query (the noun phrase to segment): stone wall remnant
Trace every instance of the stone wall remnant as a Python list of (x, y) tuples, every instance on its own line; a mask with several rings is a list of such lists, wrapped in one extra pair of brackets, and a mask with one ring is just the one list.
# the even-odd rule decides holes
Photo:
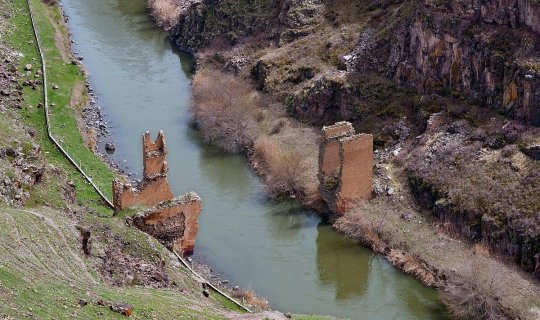
[(342, 214), (352, 209), (360, 200), (367, 200), (371, 198), (372, 190), (373, 141), (372, 135), (368, 134), (356, 134), (352, 124), (348, 122), (338, 122), (333, 125), (323, 127), (323, 141), (320, 147), (319, 158), (319, 171), (318, 176), (320, 184), (320, 192), (322, 197), (333, 212)]
[(167, 178), (168, 167), (166, 160), (167, 149), (163, 131), (159, 132), (156, 141), (152, 140), (148, 131), (143, 134), (142, 142), (143, 144), (143, 180), (140, 187), (137, 188), (128, 183), (123, 183), (118, 179), (113, 180), (113, 204), (116, 211), (120, 211), (126, 208), (138, 205), (143, 205), (152, 206), (164, 201), (171, 200), (174, 196), (170, 188)]
[(201, 212), (201, 198), (196, 194), (192, 192), (175, 199), (163, 202), (143, 212), (128, 218), (128, 222), (143, 231), (155, 237), (165, 246), (169, 249), (180, 253), (183, 255), (189, 255), (193, 253), (195, 244), (195, 240), (198, 230), (198, 218)]
[(116, 212), (135, 206), (150, 206), (152, 207), (127, 219), (128, 223), (153, 236), (169, 249), (178, 252), (183, 255), (188, 255), (193, 253), (198, 227), (198, 218), (201, 212), (202, 203), (200, 197), (192, 192), (179, 197), (175, 198), (170, 188), (167, 178), (168, 167), (166, 159), (167, 149), (164, 134), (160, 131), (155, 141), (152, 140), (149, 132), (145, 132), (142, 139), (143, 147), (143, 180), (137, 188), (128, 183), (124, 183), (117, 179), (113, 180), (113, 204)]

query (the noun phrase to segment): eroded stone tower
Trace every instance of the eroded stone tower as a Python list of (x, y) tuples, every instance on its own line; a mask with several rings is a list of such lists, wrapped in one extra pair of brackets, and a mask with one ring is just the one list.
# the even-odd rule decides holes
[(113, 180), (113, 203), (116, 211), (120, 211), (126, 208), (138, 205), (152, 206), (164, 201), (173, 199), (174, 196), (170, 188), (167, 178), (168, 167), (166, 160), (167, 149), (165, 140), (164, 133), (160, 131), (155, 142), (152, 140), (149, 132), (145, 132), (142, 137), (143, 149), (143, 180), (139, 188), (135, 188), (130, 184), (124, 184), (118, 179)]
[(320, 147), (319, 158), (319, 171), (318, 176), (320, 184), (320, 193), (330, 209), (334, 212), (342, 214), (351, 209), (361, 200), (367, 200), (371, 198), (372, 186), (373, 144), (373, 137), (369, 134), (356, 134), (352, 124), (348, 122), (338, 122), (333, 125), (323, 127), (323, 141)]
[(127, 219), (131, 224), (156, 238), (169, 249), (176, 251), (183, 255), (192, 254), (198, 229), (198, 218), (201, 212), (202, 203), (200, 197), (192, 192), (175, 199), (167, 179), (168, 167), (166, 159), (167, 149), (164, 133), (160, 131), (155, 141), (152, 140), (149, 132), (145, 132), (142, 139), (143, 149), (143, 180), (138, 188), (128, 183), (123, 183), (118, 179), (113, 180), (113, 201), (114, 207), (117, 212), (133, 206), (151, 206), (153, 207)]

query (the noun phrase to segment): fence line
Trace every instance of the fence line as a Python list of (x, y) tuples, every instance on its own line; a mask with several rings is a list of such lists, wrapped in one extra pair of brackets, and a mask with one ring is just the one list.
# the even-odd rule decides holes
[[(42, 52), (39, 36), (35, 24), (32, 7), (31, 8), (30, 0), (26, 0), (30, 15), (31, 22), (41, 62), (41, 67), (43, 75), (43, 91), (45, 118), (48, 137), (56, 146), (61, 152), (92, 186), (105, 202), (112, 208), (114, 208), (113, 204), (93, 181), (91, 177), (82, 169), (82, 164), (78, 164), (61, 145), (52, 134), (49, 115), (48, 92), (47, 81), (46, 64), (44, 56)], [(191, 268), (191, 266), (179, 255), (174, 250), (173, 252), (176, 256), (189, 271), (214, 290), (247, 312), (252, 313), (252, 311), (238, 302), (205, 279)]]
[(233, 302), (233, 303), (249, 313), (253, 313), (250, 309), (241, 304), (237, 301), (225, 293), (205, 279), (195, 271), (193, 269), (177, 252), (173, 250), (174, 254), (188, 270), (202, 281), (208, 286), (210, 287), (224, 297)]
[(41, 62), (41, 68), (43, 75), (43, 91), (44, 103), (45, 119), (47, 130), (47, 134), (49, 138), (69, 161), (83, 176), (92, 186), (102, 199), (106, 202), (108, 206), (114, 209), (114, 205), (92, 180), (86, 173), (82, 168), (68, 153), (55, 138), (52, 133), (49, 114), (48, 91), (47, 81), (46, 64), (44, 56), (42, 52), (39, 35), (35, 24), (33, 12), (30, 2), (30, 0), (26, 0), (27, 5), (29, 10), (30, 16), (34, 37), (35, 38)]

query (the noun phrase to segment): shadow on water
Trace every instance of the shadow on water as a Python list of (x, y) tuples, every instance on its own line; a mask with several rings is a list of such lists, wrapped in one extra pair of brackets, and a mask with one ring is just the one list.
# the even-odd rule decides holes
[(367, 292), (369, 268), (373, 255), (359, 247), (359, 246), (345, 239), (339, 234), (333, 231), (327, 222), (322, 222), (317, 226), (318, 231), (316, 243), (317, 245), (317, 267), (320, 282), (325, 286), (330, 287), (335, 290), (335, 297), (337, 301), (355, 298), (360, 298)]

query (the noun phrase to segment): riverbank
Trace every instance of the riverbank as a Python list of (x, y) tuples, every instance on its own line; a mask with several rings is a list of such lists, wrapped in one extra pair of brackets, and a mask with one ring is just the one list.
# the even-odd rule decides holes
[[(459, 110), (449, 101), (437, 96), (416, 96), (405, 88), (398, 87), (389, 81), (374, 77), (366, 80), (354, 73), (345, 73), (371, 44), (372, 33), (365, 31), (356, 39), (353, 31), (359, 26), (351, 25), (351, 15), (346, 13), (348, 3), (341, 0), (333, 12), (327, 12), (323, 5), (291, 5), (291, 20), (283, 13), (279, 15), (279, 21), (285, 30), (279, 35), (292, 37), (274, 42), (279, 36), (268, 34), (261, 26), (278, 23), (267, 18), (274, 12), (271, 4), (265, 10), (264, 3), (249, 12), (262, 18), (256, 23), (250, 22), (243, 8), (196, 5), (192, 8), (204, 7), (234, 25), (223, 38), (217, 37), (213, 28), (215, 21), (194, 10), (186, 10), (177, 27), (172, 31), (173, 37), (181, 47), (197, 51), (198, 63), (202, 68), (211, 68), (215, 77), (223, 71), (249, 83), (254, 79), (255, 85), (269, 96), (264, 104), (277, 106), (279, 116), (286, 110), (305, 121), (319, 124), (333, 117), (358, 119), (355, 124), (361, 128), (374, 131), (378, 148), (375, 161), (376, 177), (374, 187), (376, 198), (343, 217), (335, 217), (335, 227), (349, 237), (363, 243), (388, 256), (388, 260), (401, 269), (418, 277), (426, 284), (439, 287), (450, 307), (457, 317), (465, 316), (459, 308), (472, 310), (474, 317), (489, 317), (483, 313), (485, 309), (493, 309), (493, 317), (517, 316), (527, 319), (537, 319), (540, 306), (538, 280), (517, 268), (513, 263), (481, 241), (471, 244), (451, 222), (433, 219), (432, 213), (421, 208), (409, 186), (410, 168), (416, 174), (426, 168), (410, 165), (415, 160), (422, 163), (415, 152), (414, 136), (421, 137), (421, 143), (430, 144), (447, 131), (453, 134), (468, 133), (471, 129), (459, 119)], [(478, 116), (479, 110), (471, 107), (473, 114), (465, 114), (464, 118), (469, 119), (487, 135), (480, 139), (488, 145), (492, 145), (489, 135), (497, 136), (496, 127), (508, 121), (487, 111), (495, 124), (489, 127)], [(306, 145), (293, 143), (303, 136), (288, 134), (283, 141), (293, 141), (292, 148), (300, 150), (315, 160), (319, 149), (316, 143)], [(255, 124), (255, 132), (246, 144), (249, 154), (255, 154), (256, 139), (270, 136), (273, 129)], [(526, 174), (535, 162), (511, 151), (509, 157)], [(428, 117), (448, 105), (448, 116), (442, 123)], [(463, 134), (459, 139), (449, 138), (459, 151), (472, 138), (467, 134)], [(269, 163), (261, 170), (262, 156), (252, 160), (253, 166), (264, 176), (268, 176)], [(436, 153), (426, 155), (437, 156), (444, 162), (451, 151), (437, 150), (437, 145), (432, 145)], [(477, 270), (485, 267), (490, 270), (488, 279), (476, 280)], [(488, 149), (484, 157), (494, 161), (499, 157), (499, 152)], [(361, 102), (342, 103), (347, 98), (344, 94), (350, 97), (360, 96)], [(328, 21), (320, 22), (315, 13), (328, 13)], [(224, 130), (217, 130), (218, 135), (208, 140), (219, 143)], [(437, 182), (445, 187), (467, 181), (452, 181)], [(316, 166), (312, 166), (308, 176), (316, 182)], [(534, 136), (535, 129), (524, 125), (522, 131)], [(331, 35), (325, 49), (320, 49), (323, 45), (325, 32)], [(190, 28), (199, 24), (206, 26), (190, 34)], [(470, 299), (470, 305), (458, 297), (482, 297), (478, 299)], [(528, 205), (534, 202), (534, 194), (527, 194)], [(511, 189), (516, 187), (515, 181), (504, 180)], [(203, 86), (200, 96), (216, 94), (205, 90)], [(350, 88), (357, 83), (362, 90), (357, 92)], [(251, 86), (252, 95), (263, 94)], [(358, 105), (359, 110), (350, 110), (351, 105)], [(354, 49), (355, 39), (362, 45)], [(426, 127), (432, 130), (421, 136)], [(279, 103), (287, 99), (287, 107)], [(345, 55), (354, 48), (352, 56)], [(261, 30), (253, 36), (253, 29)], [(251, 36), (244, 34), (248, 29)], [(342, 22), (343, 28), (336, 28)], [(488, 178), (491, 173), (485, 169)], [(220, 25), (220, 35), (224, 26)], [(197, 81), (193, 90), (197, 91)], [(503, 159), (499, 163), (509, 163)], [(450, 176), (457, 174), (444, 172)], [(502, 134), (506, 140), (507, 132)]]
[[(0, 23), (2, 38), (0, 42), (0, 88), (2, 99), (0, 105), (0, 178), (2, 182), (0, 212), (4, 222), (0, 235), (0, 297), (3, 302), (0, 306), (0, 317), (9, 319), (26, 317), (51, 318), (81, 317), (89, 319), (110, 318), (123, 318), (122, 313), (144, 318), (179, 318), (183, 317), (220, 318), (241, 317), (241, 313), (216, 294), (204, 299), (199, 283), (190, 277), (179, 264), (176, 258), (157, 241), (137, 230), (128, 228), (122, 218), (116, 218), (91, 187), (48, 139), (43, 111), (42, 88), (39, 57), (31, 26), (27, 4), (24, 0), (0, 1), (0, 8), (3, 13)], [(80, 156), (87, 170), (95, 174), (94, 180), (107, 182), (115, 174), (87, 148), (78, 132), (76, 113), (88, 98), (84, 90), (85, 76), (66, 49), (69, 40), (60, 9), (55, 4), (31, 0), (38, 31), (44, 40), (43, 45), (50, 85), (52, 128), (62, 137), (63, 147)]]

